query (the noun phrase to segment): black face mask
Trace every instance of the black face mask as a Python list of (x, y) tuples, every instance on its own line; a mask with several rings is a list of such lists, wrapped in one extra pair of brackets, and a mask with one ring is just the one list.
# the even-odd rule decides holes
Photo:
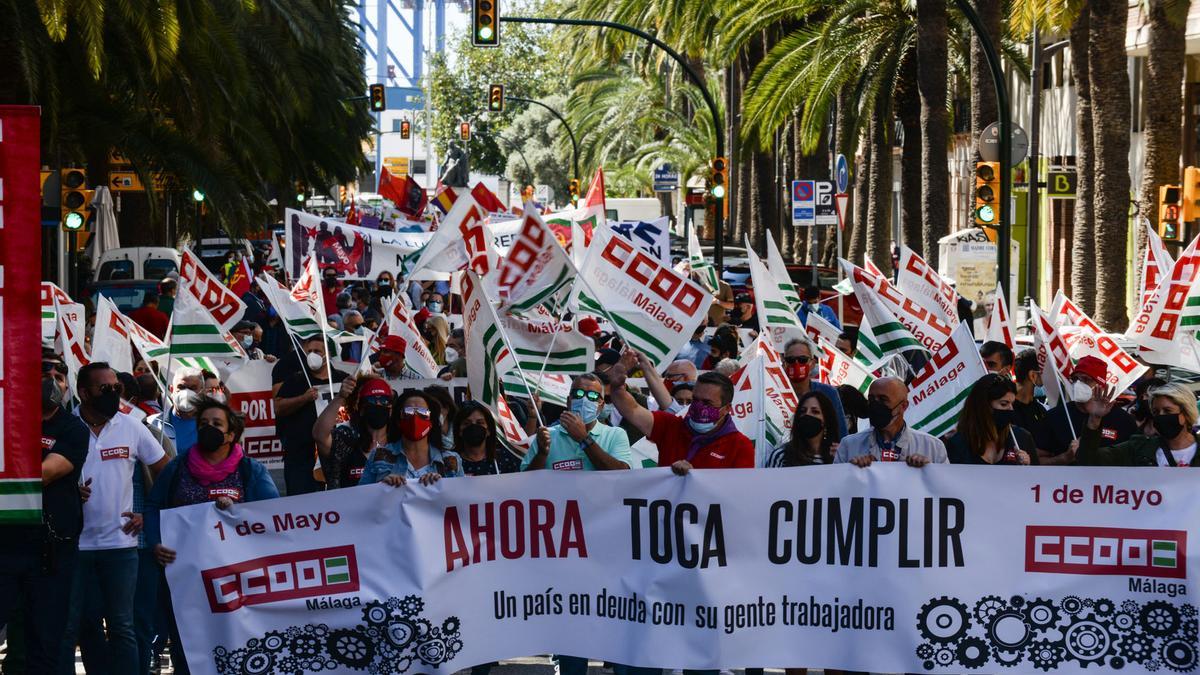
[(475, 424), (470, 424), (463, 427), (461, 439), (466, 447), (475, 447), (484, 443), (488, 434), (486, 426)]
[(1013, 410), (992, 409), (992, 416), (994, 424), (997, 430), (1002, 430), (1015, 422), (1015, 414)]
[(197, 433), (197, 442), (200, 449), (205, 452), (210, 453), (214, 452), (225, 444), (225, 433), (216, 427), (209, 425), (199, 426)]
[(796, 418), (794, 422), (793, 431), (798, 438), (808, 440), (820, 434), (823, 430), (823, 424), (821, 420), (813, 416), (805, 414)]
[(364, 422), (369, 429), (376, 430), (384, 428), (387, 424), (390, 416), (390, 411), (387, 407), (376, 405), (365, 405), (361, 413)]
[(119, 410), (120, 404), (120, 393), (115, 390), (105, 390), (101, 394), (91, 397), (89, 402), (91, 407), (99, 416), (110, 419), (116, 415)]
[(1179, 413), (1166, 413), (1153, 416), (1153, 426), (1161, 438), (1166, 439), (1172, 439), (1179, 435), (1183, 430), (1183, 425), (1179, 420)]
[(877, 400), (870, 400), (867, 407), (868, 418), (872, 427), (877, 430), (881, 430), (888, 426), (894, 419), (894, 415), (891, 408), (881, 401)]
[(57, 383), (51, 379), (47, 378), (42, 380), (42, 409), (44, 413), (48, 413), (62, 407), (63, 394)]

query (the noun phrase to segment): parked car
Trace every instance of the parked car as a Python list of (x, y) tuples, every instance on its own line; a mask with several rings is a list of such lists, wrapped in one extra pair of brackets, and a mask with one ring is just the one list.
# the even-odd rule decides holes
[(179, 268), (180, 254), (176, 249), (165, 247), (123, 247), (105, 251), (101, 254), (98, 265), (94, 271), (92, 281), (99, 282), (126, 280), (145, 280), (157, 282)]
[(101, 281), (91, 284), (88, 291), (92, 301), (92, 307), (96, 306), (99, 296), (103, 295), (113, 302), (119, 310), (126, 314), (141, 306), (146, 294), (151, 292), (158, 293), (159, 281), (141, 280), (115, 280), (113, 281)]

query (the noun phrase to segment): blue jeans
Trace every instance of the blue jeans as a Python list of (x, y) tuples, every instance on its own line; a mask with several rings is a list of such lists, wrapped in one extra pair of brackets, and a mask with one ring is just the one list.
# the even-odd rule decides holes
[(110, 673), (138, 673), (138, 646), (134, 628), (134, 601), (137, 584), (139, 562), (137, 548), (102, 550), (81, 550), (78, 555), (64, 637), (65, 662), (60, 663), (60, 672), (74, 674), (74, 652), (81, 625), (85, 622), (90, 623), (98, 616), (103, 618), (107, 629), (107, 666)]

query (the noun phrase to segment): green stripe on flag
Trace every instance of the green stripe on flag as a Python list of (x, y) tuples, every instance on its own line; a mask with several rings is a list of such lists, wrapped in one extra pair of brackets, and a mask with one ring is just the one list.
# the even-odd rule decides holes
[(217, 343), (196, 343), (194, 344), (173, 342), (170, 349), (171, 355), (217, 355), (236, 354), (236, 351), (223, 342)]
[(785, 303), (764, 299), (763, 302), (764, 308), (780, 310), (789, 313), (793, 310)]
[(528, 310), (541, 304), (567, 285), (570, 280), (571, 272), (568, 267), (564, 267), (560, 272), (559, 276), (548, 286), (544, 289), (521, 301), (512, 304), (511, 308), (515, 310)]
[(580, 302), (591, 311), (597, 312), (619, 328), (628, 332), (627, 338), (638, 337), (644, 342), (639, 345), (634, 345), (635, 349), (644, 353), (649, 356), (651, 351), (661, 359), (669, 353), (670, 348), (665, 344), (636, 324), (619, 315), (605, 311), (598, 302), (588, 296), (584, 293), (580, 293)]
[(35, 494), (41, 495), (42, 490), (41, 479), (11, 479), (9, 480), (0, 480), (0, 495)]
[(956, 424), (958, 416), (951, 416), (937, 426), (929, 429), (922, 428), (928, 424), (933, 424), (941, 417), (961, 406), (971, 389), (969, 386), (957, 394), (948, 402), (938, 407), (935, 411), (913, 425), (913, 428), (923, 431), (936, 437), (942, 435)]
[(173, 335), (222, 335), (220, 330), (216, 325), (196, 324), (183, 324), (174, 326), (172, 330)]

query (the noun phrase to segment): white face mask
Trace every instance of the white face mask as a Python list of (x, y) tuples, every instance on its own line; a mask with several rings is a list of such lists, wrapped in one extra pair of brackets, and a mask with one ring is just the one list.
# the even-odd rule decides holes
[(325, 363), (323, 356), (319, 353), (312, 352), (307, 353), (306, 360), (309, 369), (315, 371), (320, 369)]
[(223, 392), (217, 391), (219, 392), (214, 392), (209, 395), (212, 400), (221, 403), (226, 403), (226, 397)]
[(201, 399), (201, 395), (189, 389), (181, 389), (175, 391), (172, 395), (172, 403), (177, 413), (188, 414), (194, 412)]
[(1084, 382), (1076, 381), (1071, 384), (1071, 397), (1073, 401), (1083, 403), (1091, 400), (1093, 396), (1093, 388)]
[(253, 335), (245, 335), (241, 341), (243, 347), (248, 349), (252, 347), (253, 341)]
[(445, 350), (445, 358), (448, 363), (455, 361), (460, 357), (457, 350), (448, 346)]

